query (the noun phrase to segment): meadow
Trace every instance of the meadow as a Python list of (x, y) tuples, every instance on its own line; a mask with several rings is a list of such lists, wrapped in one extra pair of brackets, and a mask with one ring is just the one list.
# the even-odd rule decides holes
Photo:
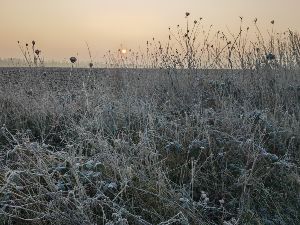
[[(210, 225), (214, 224), (233, 225), (241, 224), (262, 225), (300, 225), (300, 73), (300, 36), (295, 32), (276, 33), (272, 30), (269, 37), (264, 39), (255, 19), (253, 29), (242, 24), (239, 33), (227, 35), (220, 31), (213, 32), (201, 30), (201, 18), (192, 22), (186, 13), (187, 25), (183, 28), (177, 26), (174, 31), (170, 28), (169, 41), (162, 43), (154, 39), (146, 43), (145, 53), (130, 50), (126, 56), (120, 52), (106, 54), (107, 68), (67, 68), (47, 68), (33, 64), (26, 68), (0, 68), (0, 186), (0, 224), (78, 224), (82, 225), (99, 224), (113, 225), (138, 224), (191, 224)], [(255, 42), (247, 38), (250, 32), (256, 35)]]

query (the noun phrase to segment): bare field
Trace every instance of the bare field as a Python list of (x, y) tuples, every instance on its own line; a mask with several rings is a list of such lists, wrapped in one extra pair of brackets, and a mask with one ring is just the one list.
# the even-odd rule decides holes
[(299, 70), (266, 67), (259, 70), (178, 70), (125, 69), (91, 69), (47, 68), (0, 68), (0, 170), (0, 224), (121, 224), (220, 224), (295, 225), (300, 224), (300, 174), (300, 74)]

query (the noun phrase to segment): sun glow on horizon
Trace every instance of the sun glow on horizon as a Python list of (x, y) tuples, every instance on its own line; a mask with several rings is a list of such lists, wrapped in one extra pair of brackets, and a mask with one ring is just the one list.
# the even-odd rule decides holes
[(126, 49), (122, 49), (121, 52), (122, 54), (126, 54), (127, 52), (127, 50)]
[[(130, 49), (134, 50), (144, 47), (145, 43), (155, 37), (156, 40), (166, 41), (169, 35), (168, 28), (185, 24), (185, 12), (190, 12), (191, 21), (196, 20), (203, 16), (203, 25), (207, 31), (212, 23), (214, 29), (225, 31), (229, 29), (234, 33), (239, 29), (239, 16), (243, 16), (245, 26), (251, 26), (254, 18), (258, 18), (260, 27), (264, 30), (268, 29), (271, 20), (275, 19), (275, 30), (280, 32), (289, 29), (300, 31), (300, 15), (298, 11), (300, 0), (266, 0), (262, 1), (258, 0), (247, 1), (243, 0), (188, 0), (184, 1), (176, 0), (168, 0), (162, 1), (158, 0), (146, 1), (133, 0), (123, 1), (119, 0), (111, 1), (97, 0), (83, 1), (78, 0), (75, 5), (72, 0), (45, 0), (41, 1), (31, 0), (22, 1), (18, 0), (0, 0), (0, 29), (1, 35), (0, 50), (0, 58), (23, 58), (16, 42), (28, 43), (35, 39), (46, 60), (62, 60), (77, 52), (81, 60), (89, 60), (88, 52), (86, 48), (85, 41), (89, 42), (95, 60), (102, 60), (107, 51), (120, 49), (121, 54), (128, 54)], [(120, 47), (120, 42), (127, 48)]]

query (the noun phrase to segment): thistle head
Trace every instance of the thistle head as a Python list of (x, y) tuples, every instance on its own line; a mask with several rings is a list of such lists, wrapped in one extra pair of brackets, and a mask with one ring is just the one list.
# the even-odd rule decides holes
[(76, 57), (70, 57), (70, 62), (73, 64), (77, 61)]

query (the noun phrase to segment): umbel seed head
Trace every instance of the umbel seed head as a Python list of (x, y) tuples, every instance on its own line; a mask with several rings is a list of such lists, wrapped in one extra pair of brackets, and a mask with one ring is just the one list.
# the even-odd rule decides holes
[(73, 64), (77, 61), (76, 57), (70, 57), (71, 64), (72, 62)]

